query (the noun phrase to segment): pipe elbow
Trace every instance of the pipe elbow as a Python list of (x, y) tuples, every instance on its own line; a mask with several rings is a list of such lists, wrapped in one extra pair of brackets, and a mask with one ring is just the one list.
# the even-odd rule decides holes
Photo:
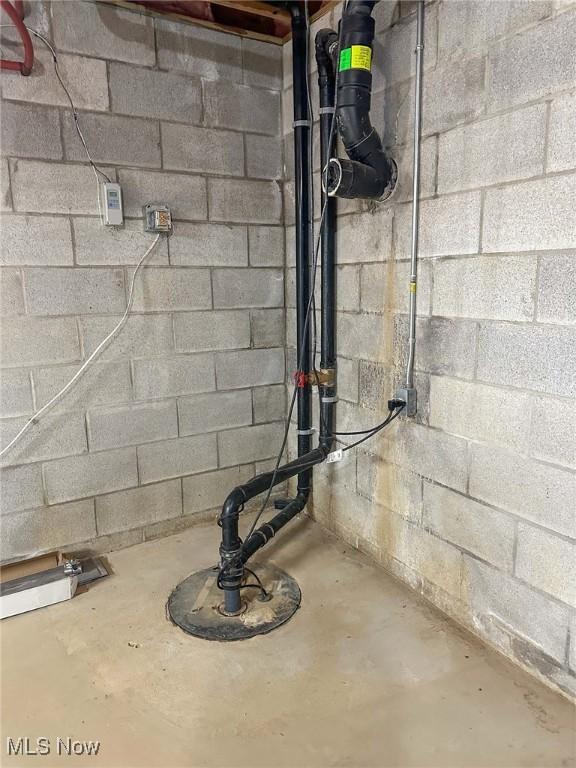
[(220, 516), (220, 520), (221, 522), (239, 515), (241, 507), (245, 500), (245, 496), (240, 485), (231, 491), (224, 502)]

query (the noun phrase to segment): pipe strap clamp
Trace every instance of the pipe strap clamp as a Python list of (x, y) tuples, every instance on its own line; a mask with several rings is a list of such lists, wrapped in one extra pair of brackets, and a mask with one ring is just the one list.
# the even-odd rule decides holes
[(326, 106), (328, 107), (320, 107), (318, 111), (320, 115), (321, 114), (334, 114), (335, 110), (335, 107), (331, 106)]
[(311, 428), (307, 430), (297, 430), (297, 435), (300, 436), (309, 436), (313, 435), (316, 431), (316, 429), (315, 428)]
[(310, 120), (298, 120), (293, 122), (292, 126), (294, 127), (292, 128), (301, 127), (306, 127), (311, 128), (312, 124)]

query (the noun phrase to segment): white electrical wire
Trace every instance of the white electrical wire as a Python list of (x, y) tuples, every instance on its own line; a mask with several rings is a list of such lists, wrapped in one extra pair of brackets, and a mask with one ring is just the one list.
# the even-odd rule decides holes
[(92, 362), (100, 353), (108, 343), (121, 329), (124, 325), (132, 308), (134, 293), (135, 279), (138, 272), (146, 259), (157, 245), (161, 235), (159, 233), (139, 261), (133, 272), (131, 282), (128, 301), (126, 309), (121, 319), (113, 329), (96, 348), (76, 373), (64, 387), (49, 401), (32, 416), (15, 436), (0, 452), (0, 457), (4, 456), (20, 439), (37, 420), (53, 407), (70, 389)]

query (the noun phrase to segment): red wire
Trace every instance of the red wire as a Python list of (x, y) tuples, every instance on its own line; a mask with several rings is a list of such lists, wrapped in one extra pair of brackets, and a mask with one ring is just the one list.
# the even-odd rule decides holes
[(34, 61), (34, 52), (32, 42), (29, 34), (23, 22), (23, 4), (22, 0), (14, 0), (14, 4), (6, 0), (0, 0), (0, 7), (7, 13), (20, 35), (24, 49), (24, 62), (18, 61), (0, 59), (0, 69), (15, 71), (19, 71), (23, 76), (27, 76), (31, 73)]

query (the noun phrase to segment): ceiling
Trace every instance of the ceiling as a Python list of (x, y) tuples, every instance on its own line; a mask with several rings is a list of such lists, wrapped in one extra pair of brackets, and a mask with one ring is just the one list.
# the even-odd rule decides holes
[[(243, 36), (280, 44), (289, 39), (291, 29), (290, 14), (282, 2), (269, 2), (245, 0), (105, 0), (111, 4), (141, 10), (146, 12)], [(307, 4), (312, 21), (327, 13), (337, 0), (308, 0)]]

